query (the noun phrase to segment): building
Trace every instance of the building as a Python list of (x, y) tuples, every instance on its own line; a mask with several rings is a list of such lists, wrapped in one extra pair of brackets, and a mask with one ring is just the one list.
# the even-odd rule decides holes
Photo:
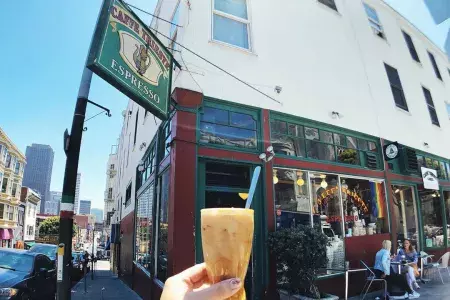
[(87, 215), (91, 214), (91, 200), (80, 200), (79, 209), (79, 213), (77, 213), (83, 215)]
[(95, 222), (98, 223), (103, 223), (103, 210), (98, 208), (92, 208), (91, 210), (91, 214), (95, 216)]
[(77, 173), (76, 186), (75, 194), (74, 205), (74, 213), (77, 214), (79, 213), (79, 199), (80, 191), (81, 177), (81, 173)]
[(27, 163), (24, 174), (23, 184), (38, 192), (41, 196), (40, 212), (45, 213), (45, 204), (50, 196), (50, 188), (54, 156), (54, 152), (50, 145), (34, 144), (34, 142), (31, 146), (27, 146), (26, 151)]
[(15, 230), (18, 226), (18, 215), (21, 196), (21, 191), (24, 168), (26, 164), (26, 160), (23, 154), (0, 127), (0, 180), (1, 184), (0, 189), (0, 247), (5, 247), (12, 248), (15, 243), (21, 239), (20, 232), (21, 231)]
[(36, 237), (35, 235), (36, 231), (36, 225), (37, 215), (40, 208), (40, 194), (27, 187), (22, 187), (21, 199), (21, 203), (24, 207), (23, 232), (23, 240), (25, 244), (34, 242)]
[(113, 145), (111, 148), (111, 152), (109, 156), (106, 168), (106, 180), (104, 196), (104, 228), (108, 237), (111, 231), (110, 224), (111, 226), (111, 219), (114, 213), (115, 209), (114, 198), (112, 197), (116, 194), (114, 190), (116, 186), (117, 172), (117, 146)]
[[(361, 259), (371, 265), (383, 239), (391, 239), (396, 249), (397, 241), (409, 237), (418, 248), (438, 257), (450, 249), (449, 232), (439, 230), (450, 225), (450, 122), (446, 107), (450, 100), (450, 64), (447, 56), (422, 33), (383, 1), (308, 0), (285, 3), (281, 9), (277, 1), (239, 1), (232, 5), (226, 1), (216, 0), (213, 8), (210, 1), (202, 0), (194, 2), (159, 0), (154, 15), (183, 27), (174, 27), (154, 17), (151, 27), (225, 69), (261, 92), (256, 91), (171, 42), (175, 57), (184, 67), (173, 72), (172, 97), (176, 108), (167, 122), (157, 121), (139, 105), (130, 101), (126, 109), (117, 152), (117, 177), (114, 190), (115, 210), (112, 222), (120, 225), (114, 239), (113, 264), (144, 299), (159, 299), (162, 285), (167, 278), (203, 260), (200, 227), (200, 209), (207, 207), (243, 207), (253, 171), (259, 165), (262, 170), (254, 204), (256, 222), (253, 253), (246, 285), (248, 299), (260, 299), (260, 295), (271, 294), (276, 283), (276, 270), (266, 245), (268, 232), (298, 224), (317, 225), (332, 241), (328, 253), (330, 267), (341, 270), (347, 261), (357, 269)], [(344, 274), (338, 273), (333, 276), (320, 278), (319, 285), (322, 291), (343, 296)], [(438, 178), (437, 190), (430, 189), (422, 177), (422, 167)], [(351, 276), (350, 294), (358, 294), (364, 285), (363, 276)], [(389, 146), (389, 156), (386, 161), (382, 146)], [(289, 38), (288, 42), (279, 38), (281, 34)], [(169, 42), (160, 34), (160, 38), (167, 46)]]
[(50, 196), (45, 206), (45, 214), (54, 215), (59, 215), (60, 211), (60, 207), (62, 196), (62, 192), (52, 191), (50, 192)]

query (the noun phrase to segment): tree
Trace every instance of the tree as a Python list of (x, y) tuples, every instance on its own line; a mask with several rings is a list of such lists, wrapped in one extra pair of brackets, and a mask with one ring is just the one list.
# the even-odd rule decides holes
[[(40, 225), (39, 230), (39, 234), (42, 235), (59, 235), (60, 229), (59, 230), (60, 224), (60, 218), (56, 216), (55, 217), (51, 217), (43, 221)], [(76, 232), (76, 227), (74, 223), (72, 232), (72, 236), (75, 236)]]

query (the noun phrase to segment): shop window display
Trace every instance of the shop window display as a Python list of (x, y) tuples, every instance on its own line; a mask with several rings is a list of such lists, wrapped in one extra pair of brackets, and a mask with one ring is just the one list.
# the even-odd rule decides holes
[(444, 247), (444, 240), (443, 223), (443, 214), (441, 204), (440, 195), (438, 191), (430, 190), (426, 190), (422, 188), (419, 189), (419, 194), (421, 203), (421, 207), (424, 236), (424, 243), (425, 247), (429, 248), (436, 247)]
[(417, 214), (416, 203), (414, 195), (414, 191), (412, 187), (397, 185), (392, 185), (392, 197), (394, 205), (393, 207), (393, 211), (395, 215), (394, 219), (397, 225), (397, 240), (401, 242), (405, 239), (409, 239), (415, 248), (419, 249), (420, 244), (418, 238), (418, 223)]
[(443, 194), (443, 196), (445, 204), (445, 211), (447, 223), (447, 239), (448, 239), (447, 243), (447, 247), (450, 246), (450, 225), (449, 227), (450, 219), (450, 191), (444, 191)]
[(153, 230), (152, 221), (153, 201), (154, 189), (153, 183), (138, 197), (136, 207), (136, 248), (135, 259), (137, 263), (150, 272), (151, 268), (153, 264), (153, 260), (151, 257), (152, 249), (151, 245), (152, 241), (152, 234)]

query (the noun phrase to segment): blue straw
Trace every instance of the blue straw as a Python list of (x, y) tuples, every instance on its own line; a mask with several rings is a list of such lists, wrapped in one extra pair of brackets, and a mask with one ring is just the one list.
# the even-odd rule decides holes
[(254, 171), (251, 183), (248, 197), (245, 208), (248, 209), (250, 208), (252, 201), (256, 188), (259, 177), (261, 171), (261, 167), (259, 166), (257, 166)]

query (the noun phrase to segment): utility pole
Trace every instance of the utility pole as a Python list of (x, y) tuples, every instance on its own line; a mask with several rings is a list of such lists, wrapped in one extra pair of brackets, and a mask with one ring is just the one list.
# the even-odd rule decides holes
[(63, 269), (63, 280), (57, 284), (57, 300), (71, 300), (71, 294), (70, 266), (72, 254), (72, 243), (74, 206), (74, 202), (79, 159), (82, 135), (92, 76), (92, 72), (85, 67), (82, 76), (74, 114), (70, 136), (65, 139), (64, 144), (66, 155), (66, 162), (63, 186), (63, 194), (61, 202), (60, 219), (60, 228), (59, 243), (64, 244)]

